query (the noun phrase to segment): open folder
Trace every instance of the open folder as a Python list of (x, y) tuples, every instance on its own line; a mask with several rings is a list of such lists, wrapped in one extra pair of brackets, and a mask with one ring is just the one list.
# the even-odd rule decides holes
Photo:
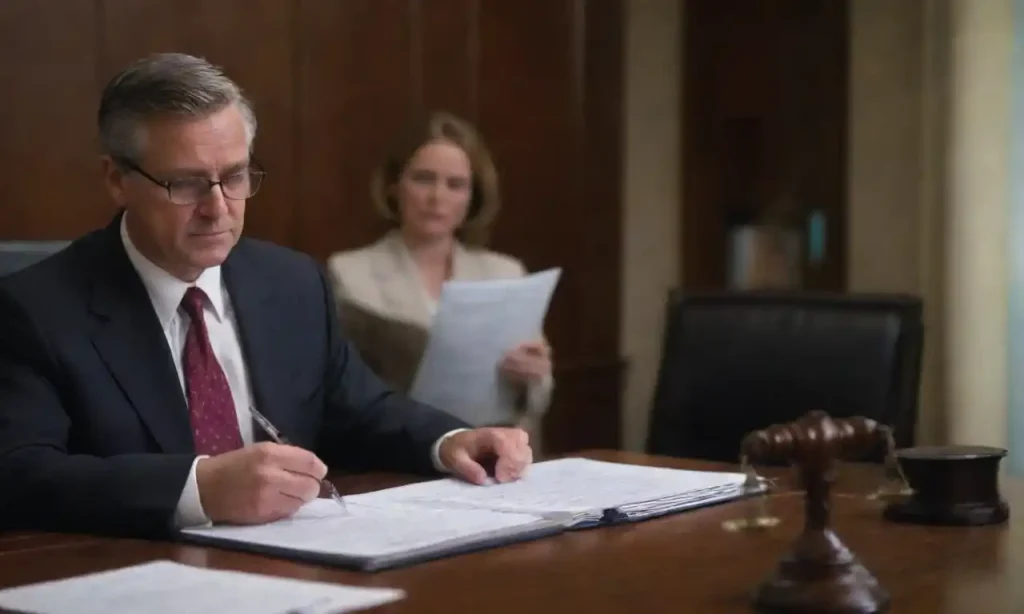
[(182, 530), (185, 540), (370, 571), (383, 569), (552, 535), (565, 531), (640, 520), (728, 501), (747, 495), (744, 474), (680, 470), (605, 462), (579, 458), (570, 458), (536, 463), (519, 482), (478, 486), (450, 478), (418, 483), (347, 497), (348, 515), (329, 499), (318, 499), (306, 505), (292, 518), (259, 526), (216, 526)]

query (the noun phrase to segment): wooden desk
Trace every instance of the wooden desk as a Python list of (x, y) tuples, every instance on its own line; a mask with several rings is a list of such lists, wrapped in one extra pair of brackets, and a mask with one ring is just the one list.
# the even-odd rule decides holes
[[(733, 613), (750, 612), (749, 596), (753, 588), (770, 572), (802, 526), (802, 496), (794, 493), (773, 497), (770, 508), (785, 519), (779, 527), (767, 533), (730, 534), (721, 530), (721, 521), (738, 516), (744, 503), (732, 503), (627, 526), (589, 530), (374, 574), (350, 572), (210, 548), (140, 541), (24, 534), (0, 537), (0, 586), (11, 586), (164, 558), (190, 564), (357, 585), (403, 588), (409, 595), (404, 601), (374, 611), (385, 613), (426, 612), (477, 612), (521, 614), (528, 612), (698, 612)], [(958, 614), (1020, 612), (1024, 606), (1024, 521), (1017, 512), (1024, 510), (1024, 483), (1005, 479), (1002, 487), (1011, 507), (1010, 525), (980, 528), (933, 528), (893, 524), (881, 519), (879, 504), (862, 497), (875, 487), (878, 468), (846, 465), (835, 492), (833, 521), (836, 532), (893, 595), (891, 613)], [(586, 455), (615, 461), (706, 469), (726, 466), (624, 453), (603, 452)], [(407, 480), (393, 476), (364, 476), (336, 480), (341, 491), (350, 493), (398, 484)]]

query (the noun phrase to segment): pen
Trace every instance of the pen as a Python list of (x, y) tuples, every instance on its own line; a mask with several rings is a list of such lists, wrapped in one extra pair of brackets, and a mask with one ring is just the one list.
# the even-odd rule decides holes
[[(252, 416), (264, 431), (277, 443), (283, 445), (291, 445), (288, 439), (283, 436), (269, 420), (253, 407), (251, 405), (249, 409)], [(341, 506), (343, 510), (348, 511), (346, 503), (334, 485), (326, 479), (320, 480), (321, 485), (325, 487), (333, 500)]]

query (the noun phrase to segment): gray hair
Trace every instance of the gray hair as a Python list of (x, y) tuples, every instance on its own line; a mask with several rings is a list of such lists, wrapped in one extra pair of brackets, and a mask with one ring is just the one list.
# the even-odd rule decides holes
[(142, 123), (148, 118), (165, 115), (187, 118), (203, 118), (234, 104), (238, 105), (245, 121), (247, 138), (250, 149), (255, 138), (257, 123), (251, 102), (245, 97), (240, 87), (227, 77), (220, 68), (201, 58), (179, 53), (162, 53), (141, 59), (114, 76), (104, 89), (98, 113), (98, 120), (101, 145), (107, 155), (117, 161), (138, 161), (142, 153), (144, 136)]

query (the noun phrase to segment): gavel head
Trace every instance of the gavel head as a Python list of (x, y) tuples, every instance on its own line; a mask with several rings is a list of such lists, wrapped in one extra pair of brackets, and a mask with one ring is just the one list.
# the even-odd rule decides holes
[(773, 425), (765, 429), (749, 433), (741, 443), (741, 453), (750, 462), (761, 462), (765, 463), (780, 462), (822, 466), (835, 460), (866, 454), (876, 446), (886, 441), (888, 428), (871, 419), (860, 417), (834, 419), (825, 412), (820, 410), (810, 412), (797, 421), (787, 424)]

